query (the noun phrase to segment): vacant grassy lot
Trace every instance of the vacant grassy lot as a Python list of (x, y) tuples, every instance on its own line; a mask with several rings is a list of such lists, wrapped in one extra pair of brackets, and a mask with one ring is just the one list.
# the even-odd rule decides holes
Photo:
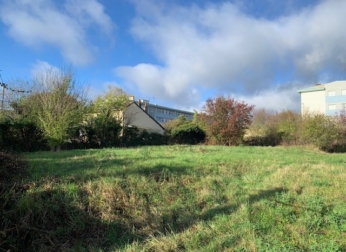
[(165, 146), (127, 149), (117, 149), (62, 151), (58, 153), (42, 152), (27, 154), (30, 166), (29, 190), (7, 196), (17, 209), (5, 215), (8, 229), (17, 224), (17, 231), (4, 231), (2, 235), (2, 245), (5, 249), (14, 244), (18, 249), (68, 251), (346, 251), (346, 154), (327, 154), (308, 147), (248, 147), (194, 146)]

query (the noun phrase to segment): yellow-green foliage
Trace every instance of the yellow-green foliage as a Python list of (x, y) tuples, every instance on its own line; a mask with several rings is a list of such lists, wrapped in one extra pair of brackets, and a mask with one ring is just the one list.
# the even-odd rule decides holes
[(279, 144), (292, 145), (313, 145), (324, 151), (331, 152), (346, 152), (346, 139), (345, 141), (346, 131), (345, 125), (346, 119), (345, 112), (334, 116), (327, 116), (322, 114), (304, 113), (303, 117), (300, 115), (289, 110), (273, 113), (262, 109), (254, 112), (253, 116), (254, 116), (253, 122), (248, 131), (246, 136), (245, 143), (251, 145), (270, 145), (274, 146)]
[(36, 75), (32, 81), (33, 89), (32, 94), (28, 97), (24, 103), (28, 108), (29, 117), (43, 130), (43, 134), (49, 145), (53, 149), (61, 145), (70, 139), (71, 135), (69, 129), (78, 125), (81, 123), (85, 110), (86, 96), (84, 88), (76, 84), (73, 72), (69, 68), (67, 71), (52, 68)]
[(308, 143), (313, 144), (321, 149), (328, 149), (337, 138), (338, 136), (337, 127), (337, 123), (334, 117), (331, 117), (320, 114), (307, 114), (303, 116), (301, 131), (301, 136), (304, 141)]

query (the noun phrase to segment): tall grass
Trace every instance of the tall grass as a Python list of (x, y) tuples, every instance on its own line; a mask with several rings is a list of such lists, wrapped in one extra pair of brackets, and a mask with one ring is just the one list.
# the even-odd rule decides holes
[(346, 156), (342, 154), (327, 154), (313, 148), (293, 147), (233, 147), (211, 146), (165, 146), (118, 149), (62, 151), (58, 153), (40, 152), (28, 154), (30, 179), (22, 182), (29, 183), (31, 188), (20, 194), (10, 191), (6, 197), (12, 203), (12, 212), (6, 211), (7, 230), (1, 230), (0, 247), (7, 249), (14, 247), (20, 250), (45, 251), (49, 250), (76, 251), (346, 251), (346, 196), (344, 182), (346, 178)]

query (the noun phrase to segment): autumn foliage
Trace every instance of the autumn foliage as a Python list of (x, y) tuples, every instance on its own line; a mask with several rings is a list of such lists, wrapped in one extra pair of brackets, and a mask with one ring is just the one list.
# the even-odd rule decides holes
[(252, 117), (251, 113), (255, 105), (249, 105), (243, 102), (239, 102), (232, 98), (220, 97), (215, 98), (207, 100), (201, 114), (200, 119), (204, 124), (206, 129), (209, 140), (216, 144), (227, 145), (235, 145), (241, 143), (243, 137), (245, 133), (245, 131), (252, 122)]

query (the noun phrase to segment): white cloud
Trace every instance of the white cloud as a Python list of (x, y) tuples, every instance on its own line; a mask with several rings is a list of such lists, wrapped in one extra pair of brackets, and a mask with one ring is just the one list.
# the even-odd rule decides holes
[[(167, 99), (174, 100), (187, 106), (197, 103), (195, 98), (202, 95), (201, 88), (212, 90), (218, 90), (219, 94), (232, 93), (249, 97), (259, 103), (261, 99), (272, 99), (273, 103), (280, 101), (274, 99), (270, 90), (275, 80), (290, 76), (282, 82), (297, 80), (310, 84), (327, 75), (332, 77), (346, 70), (346, 48), (343, 43), (346, 39), (346, 33), (344, 32), (346, 1), (326, 0), (315, 6), (303, 9), (297, 13), (271, 20), (254, 18), (244, 13), (234, 4), (225, 2), (218, 4), (210, 4), (203, 8), (193, 5), (189, 7), (169, 6), (157, 1), (147, 1), (143, 0), (134, 2), (137, 10), (137, 16), (133, 21), (131, 32), (135, 38), (146, 43), (154, 53), (161, 65), (155, 65), (144, 63), (133, 66), (118, 67), (115, 72), (129, 82), (135, 84), (142, 92)], [(284, 92), (283, 95), (292, 95)]]
[[(9, 27), (8, 34), (19, 42), (27, 46), (38, 48), (43, 45), (51, 45), (58, 48), (65, 59), (76, 65), (82, 65), (87, 64), (93, 61), (93, 56), (91, 50), (92, 46), (88, 44), (86, 30), (91, 23), (95, 23), (110, 34), (112, 27), (111, 20), (104, 12), (103, 7), (95, 0), (89, 0), (83, 1), (82, 7), (77, 8), (72, 1), (67, 2), (65, 6), (70, 12), (58, 8), (52, 0), (37, 0), (33, 1), (23, 0), (13, 0), (11, 1), (3, 1), (0, 7), (0, 17), (3, 23)], [(84, 20), (89, 19), (87, 24)]]
[(48, 62), (37, 60), (35, 64), (33, 66), (31, 70), (31, 75), (34, 79), (37, 76), (41, 75), (43, 73), (48, 71), (61, 72), (61, 69), (48, 63)]
[(264, 108), (275, 111), (281, 111), (289, 109), (300, 113), (300, 96), (297, 92), (298, 86), (297, 84), (290, 84), (288, 85), (280, 86), (267, 90), (263, 90), (253, 95), (245, 95), (239, 96), (238, 94), (238, 99), (243, 101), (251, 105), (255, 105), (256, 109)]
[(103, 31), (110, 35), (114, 27), (111, 18), (105, 14), (103, 5), (96, 0), (67, 0), (65, 7), (69, 12), (71, 16), (77, 17), (80, 22), (85, 25), (89, 25), (93, 23), (97, 24)]
[(124, 89), (120, 84), (114, 81), (104, 81), (106, 82), (94, 83), (88, 89), (88, 98), (92, 100), (95, 100), (98, 96), (102, 96), (109, 91), (109, 87), (123, 90), (124, 91), (129, 94), (128, 90)]

